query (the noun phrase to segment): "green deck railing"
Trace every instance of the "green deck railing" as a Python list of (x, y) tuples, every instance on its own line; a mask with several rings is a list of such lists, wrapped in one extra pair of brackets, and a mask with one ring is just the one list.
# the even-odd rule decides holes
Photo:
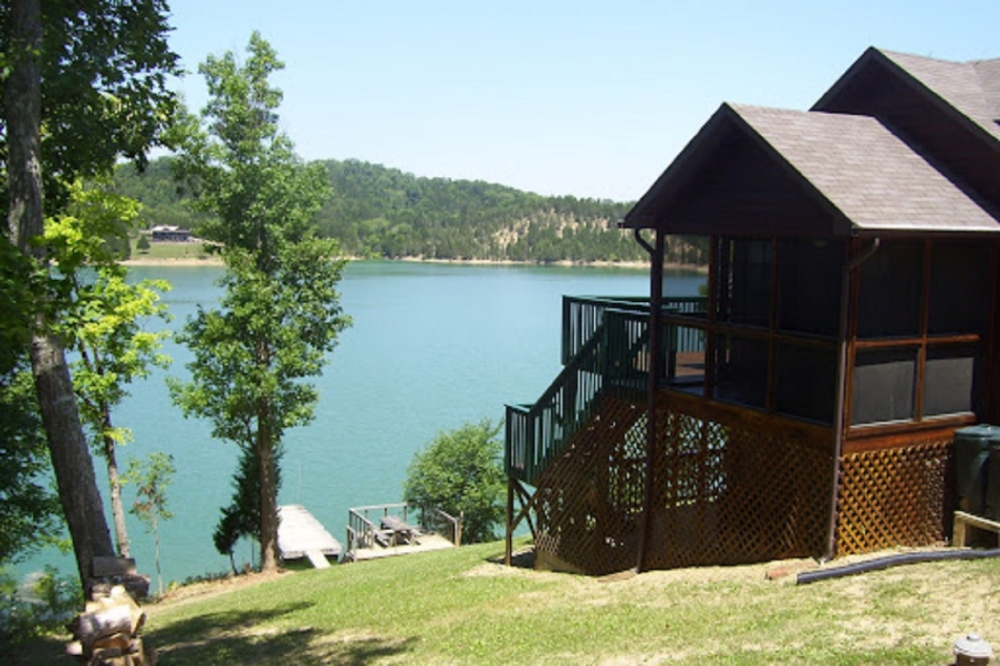
[[(572, 436), (593, 417), (593, 410), (599, 397), (608, 394), (640, 401), (645, 392), (649, 366), (648, 335), (649, 299), (637, 297), (563, 297), (562, 355), (564, 367), (543, 395), (533, 405), (508, 405), (506, 411), (505, 454), (504, 464), (506, 472), (529, 485), (554, 456), (558, 455)], [(698, 330), (669, 327), (666, 332), (670, 352), (703, 350), (704, 341)], [(705, 312), (706, 299), (700, 297), (666, 298), (663, 310), (675, 314), (698, 316)]]
[(600, 396), (609, 394), (640, 400), (645, 389), (648, 361), (648, 317), (642, 313), (605, 309), (602, 322), (534, 405), (507, 405), (504, 466), (508, 474), (530, 484), (554, 456), (558, 454), (573, 435), (592, 418), (594, 408)]
[[(604, 312), (609, 309), (643, 314), (649, 316), (649, 297), (586, 297), (564, 296), (562, 307), (562, 343), (561, 347), (562, 363), (567, 364), (576, 356), (602, 323)], [(663, 302), (663, 311), (675, 314), (694, 316), (704, 316), (708, 300), (704, 297), (666, 297)], [(693, 336), (682, 333), (678, 340), (678, 351), (691, 351), (700, 350), (700, 341)]]

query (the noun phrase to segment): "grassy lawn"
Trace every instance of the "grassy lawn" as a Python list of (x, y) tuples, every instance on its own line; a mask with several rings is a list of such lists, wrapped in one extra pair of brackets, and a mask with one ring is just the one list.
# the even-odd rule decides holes
[(141, 251), (136, 247), (137, 239), (131, 239), (131, 258), (138, 261), (146, 260), (152, 261), (171, 260), (207, 260), (208, 256), (204, 249), (204, 244), (200, 242), (151, 242), (148, 251)]
[[(1000, 561), (948, 562), (915, 565), (796, 587), (793, 575), (767, 581), (764, 574), (778, 565), (696, 569), (594, 578), (504, 568), (489, 560), (502, 554), (501, 544), (490, 544), (288, 574), (257, 583), (245, 579), (183, 589), (161, 602), (147, 604), (146, 639), (159, 650), (159, 664), (480, 664), (620, 664), (698, 663), (727, 664), (951, 664), (951, 646), (956, 638), (973, 630), (1000, 646)], [(808, 563), (790, 563), (790, 568), (809, 568)]]

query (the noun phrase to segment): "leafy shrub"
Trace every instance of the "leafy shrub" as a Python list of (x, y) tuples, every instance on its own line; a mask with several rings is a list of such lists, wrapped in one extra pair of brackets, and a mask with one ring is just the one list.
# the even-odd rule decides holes
[(24, 584), (19, 585), (17, 579), (7, 572), (0, 570), (0, 654), (9, 646), (19, 645), (44, 634), (62, 630), (64, 625), (79, 610), (82, 594), (78, 584), (68, 577), (60, 577), (53, 567), (47, 566), (43, 572), (32, 577)]
[(502, 424), (493, 424), (487, 419), (477, 424), (465, 424), (456, 430), (440, 433), (423, 450), (416, 453), (408, 467), (408, 473), (404, 488), (404, 498), (409, 504), (434, 507), (454, 516), (463, 515), (463, 542), (474, 543), (496, 539), (495, 527), (504, 517), (503, 495), (505, 487), (501, 461), (501, 445), (497, 436)]

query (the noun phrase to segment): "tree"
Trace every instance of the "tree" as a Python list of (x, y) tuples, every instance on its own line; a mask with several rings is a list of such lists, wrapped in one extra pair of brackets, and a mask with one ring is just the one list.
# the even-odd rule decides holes
[[(238, 573), (234, 558), (234, 549), (240, 538), (252, 538), (259, 543), (261, 539), (260, 495), (260, 483), (259, 462), (252, 450), (244, 449), (241, 453), (236, 474), (233, 480), (234, 493), (229, 506), (222, 509), (222, 515), (213, 534), (213, 542), (219, 554), (228, 555), (234, 574)], [(281, 489), (280, 459), (276, 461), (274, 472), (276, 488)]]
[(164, 280), (146, 280), (133, 284), (126, 281), (127, 271), (117, 260), (117, 244), (107, 241), (127, 238), (127, 233), (138, 214), (138, 202), (111, 193), (100, 187), (85, 188), (76, 183), (70, 190), (70, 201), (65, 213), (46, 221), (45, 239), (53, 260), (58, 264), (60, 290), (68, 301), (61, 318), (60, 337), (80, 355), (71, 369), (82, 418), (89, 432), (93, 450), (105, 460), (108, 474), (113, 522), (118, 554), (127, 558), (130, 554), (115, 448), (132, 440), (131, 430), (113, 425), (112, 411), (128, 394), (126, 386), (135, 379), (147, 377), (152, 366), (167, 367), (171, 359), (159, 352), (168, 331), (153, 332), (142, 329), (143, 322), (154, 317), (167, 318), (166, 306), (159, 302), (159, 294), (171, 287)]
[(496, 526), (504, 516), (503, 497), (505, 482), (501, 464), (501, 445), (498, 436), (501, 425), (484, 420), (477, 424), (465, 424), (456, 430), (439, 433), (423, 450), (416, 453), (410, 462), (403, 490), (405, 501), (412, 505), (437, 508), (452, 515), (463, 515), (463, 540), (471, 543), (494, 540)]
[(141, 234), (137, 240), (136, 249), (143, 253), (148, 253), (151, 247), (149, 239), (146, 234)]
[(146, 524), (153, 531), (155, 546), (155, 562), (158, 580), (158, 594), (163, 594), (163, 584), (160, 560), (160, 541), (158, 529), (159, 521), (172, 518), (172, 514), (167, 508), (166, 490), (170, 483), (176, 470), (172, 456), (161, 452), (152, 452), (144, 463), (134, 458), (129, 458), (127, 471), (124, 478), (126, 483), (134, 483), (136, 487), (136, 497), (130, 511)]
[(344, 264), (335, 241), (316, 239), (312, 219), (330, 191), (323, 165), (306, 166), (295, 156), (291, 141), (277, 129), (277, 110), (282, 93), (268, 84), (268, 75), (282, 67), (270, 45), (255, 32), (251, 37), (245, 66), (230, 52), (220, 58), (210, 57), (199, 69), (206, 77), (210, 99), (202, 114), (208, 129), (188, 116), (184, 147), (177, 161), (180, 174), (192, 186), (195, 205), (215, 216), (198, 230), (200, 236), (214, 242), (227, 268), (220, 283), (225, 290), (218, 309), (199, 309), (178, 338), (192, 349), (191, 382), (171, 382), (173, 398), (186, 414), (210, 419), (214, 436), (236, 443), (245, 455), (255, 456), (259, 478), (259, 498), (261, 565), (263, 571), (277, 570), (277, 505), (278, 463), (285, 429), (310, 422), (318, 397), (314, 387), (303, 379), (320, 373), (340, 331), (351, 321), (342, 314), (336, 289)]
[[(89, 0), (82, 2), (17, 0), (0, 5), (0, 79), (4, 87), (0, 148), (6, 185), (4, 202), (11, 242), (44, 273), (47, 269), (47, 249), (39, 240), (43, 235), (44, 208), (53, 214), (66, 202), (65, 187), (80, 178), (109, 173), (120, 156), (141, 161), (147, 149), (156, 143), (173, 115), (174, 96), (166, 88), (166, 75), (178, 73), (177, 58), (166, 46), (166, 8), (162, 0)], [(64, 515), (74, 546), (78, 571), (85, 593), (89, 592), (90, 564), (94, 556), (114, 554), (85, 437), (73, 395), (73, 388), (62, 345), (50, 326), (58, 319), (58, 304), (48, 292), (36, 294), (31, 320), (30, 359), (35, 388)]]

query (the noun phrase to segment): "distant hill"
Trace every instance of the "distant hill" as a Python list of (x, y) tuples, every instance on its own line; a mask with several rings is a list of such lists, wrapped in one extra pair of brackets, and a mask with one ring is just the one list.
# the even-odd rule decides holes
[[(344, 253), (369, 258), (402, 258), (504, 260), (540, 262), (644, 261), (648, 258), (629, 233), (615, 228), (632, 204), (567, 196), (547, 197), (487, 182), (420, 177), (398, 170), (356, 160), (323, 161), (330, 174), (332, 196), (315, 218), (320, 235), (337, 238)], [(190, 211), (181, 192), (169, 175), (169, 158), (159, 158), (140, 175), (129, 165), (121, 165), (115, 174), (118, 191), (144, 203), (143, 221), (147, 226), (169, 224), (196, 229), (203, 216)], [(687, 264), (707, 264), (707, 246), (703, 239), (672, 238), (668, 246), (668, 261)]]

